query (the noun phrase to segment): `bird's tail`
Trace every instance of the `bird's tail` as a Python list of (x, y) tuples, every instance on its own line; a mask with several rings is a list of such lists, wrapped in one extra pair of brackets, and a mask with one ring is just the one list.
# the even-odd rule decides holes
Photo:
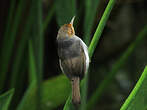
[(78, 105), (81, 103), (80, 92), (80, 87), (79, 86), (80, 82), (80, 78), (78, 77), (73, 77), (71, 81), (72, 85), (72, 100), (73, 104)]

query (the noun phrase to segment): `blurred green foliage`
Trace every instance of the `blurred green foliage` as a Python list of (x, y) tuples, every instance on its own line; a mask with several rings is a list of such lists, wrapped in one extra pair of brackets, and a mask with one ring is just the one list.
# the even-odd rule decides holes
[[(84, 41), (89, 47), (89, 53), (91, 60), (89, 72), (81, 82), (81, 92), (82, 102), (80, 110), (95, 110), (99, 109), (104, 110), (113, 110), (117, 109), (126, 110), (146, 110), (147, 101), (146, 100), (147, 96), (146, 87), (147, 78), (146, 77), (146, 67), (141, 77), (138, 81), (137, 78), (141, 75), (135, 74), (141, 72), (147, 62), (146, 56), (147, 52), (143, 50), (143, 55), (141, 49), (147, 49), (144, 43), (146, 43), (147, 29), (145, 22), (147, 8), (144, 9), (145, 0), (139, 1), (123, 1), (109, 0), (110, 1), (96, 0), (53, 0), (11, 0), (9, 1), (5, 1), (8, 8), (4, 22), (5, 22), (4, 26), (2, 25), (4, 31), (1, 39), (0, 52), (0, 94), (0, 110), (11, 110), (52, 110), (56, 109), (73, 110), (75, 109), (71, 102), (71, 89), (69, 80), (63, 75), (59, 75), (60, 71), (59, 69), (57, 53), (55, 48), (57, 47), (55, 42), (58, 28), (62, 25), (69, 22), (73, 16), (76, 16), (75, 29), (78, 36), (82, 37)], [(129, 91), (136, 81), (137, 84), (121, 108), (123, 101), (129, 93)], [(123, 77), (127, 77), (129, 80), (123, 80)], [(137, 69), (138, 65), (142, 68)], [(108, 104), (107, 100), (112, 103)], [(135, 10), (135, 14), (133, 13), (133, 9)], [(121, 43), (123, 47), (119, 47)], [(121, 54), (121, 58), (117, 59)], [(129, 86), (129, 90), (125, 89)], [(139, 47), (139, 44), (144, 47)], [(123, 90), (127, 93), (122, 93)], [(132, 86), (129, 85), (131, 81)], [(139, 51), (137, 48), (138, 45)]]
[(11, 90), (1, 95), (0, 96), (0, 110), (8, 110), (9, 105), (11, 100), (14, 93), (14, 89)]

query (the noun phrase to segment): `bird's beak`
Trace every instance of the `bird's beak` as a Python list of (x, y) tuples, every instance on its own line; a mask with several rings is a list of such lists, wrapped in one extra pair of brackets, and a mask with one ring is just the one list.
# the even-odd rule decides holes
[(75, 17), (74, 15), (70, 23), (70, 24), (74, 25), (73, 24)]

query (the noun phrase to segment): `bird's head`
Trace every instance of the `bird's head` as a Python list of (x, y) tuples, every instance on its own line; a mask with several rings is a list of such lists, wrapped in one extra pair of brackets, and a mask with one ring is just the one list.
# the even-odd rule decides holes
[(74, 20), (75, 16), (74, 16), (69, 24), (65, 24), (62, 26), (61, 27), (58, 32), (58, 34), (57, 38), (59, 37), (63, 37), (61, 38), (66, 37), (72, 37), (76, 34), (75, 33), (73, 25)]

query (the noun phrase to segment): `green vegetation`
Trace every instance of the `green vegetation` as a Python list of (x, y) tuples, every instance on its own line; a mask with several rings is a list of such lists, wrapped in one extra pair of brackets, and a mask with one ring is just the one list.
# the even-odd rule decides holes
[[(139, 23), (141, 28), (135, 28), (138, 34), (134, 34), (135, 30), (129, 35), (134, 37), (130, 38), (127, 38), (128, 42), (121, 51), (114, 50), (117, 57), (105, 60), (104, 64), (97, 63), (102, 56), (99, 56), (98, 50), (96, 49), (103, 42), (107, 36), (107, 32), (112, 31), (112, 33), (116, 33), (115, 28), (115, 23), (113, 24), (117, 17), (113, 12), (121, 13), (121, 11), (115, 11), (119, 5), (115, 0), (110, 0), (107, 2), (103, 2), (99, 0), (83, 0), (79, 1), (73, 0), (57, 0), (53, 1), (29, 0), (11, 0), (4, 27), (4, 31), (0, 47), (0, 110), (53, 110), (57, 109), (70, 110), (76, 110), (71, 100), (71, 86), (69, 81), (64, 74), (59, 75), (60, 71), (59, 69), (57, 53), (55, 49), (56, 45), (55, 41), (58, 29), (62, 25), (69, 22), (73, 16), (77, 16), (74, 23), (76, 34), (81, 37), (88, 46), (89, 54), (91, 61), (89, 71), (81, 82), (81, 104), (78, 110), (96, 110), (100, 106), (96, 104), (104, 103), (108, 93), (106, 90), (110, 89), (108, 94), (113, 96), (113, 101), (117, 96), (116, 92), (121, 92), (112, 85), (116, 80), (119, 82), (117, 78), (120, 72), (125, 65), (130, 65), (125, 68), (123, 75), (129, 73), (127, 76), (132, 85), (136, 84), (136, 85), (130, 94), (127, 92), (120, 102), (118, 102), (116, 108), (122, 110), (147, 110), (147, 66), (141, 76), (140, 70), (132, 69), (129, 62), (133, 56), (135, 51), (140, 55), (137, 49), (140, 46), (144, 46), (144, 42), (146, 41), (147, 31), (147, 25), (143, 23), (144, 27), (140, 24), (144, 21)], [(123, 39), (118, 36), (117, 39), (110, 41), (113, 45), (117, 41), (123, 42)], [(131, 26), (129, 27), (127, 23), (125, 25), (127, 28), (133, 27), (133, 21), (131, 18)], [(94, 88), (91, 89), (89, 85), (92, 82)], [(124, 39), (129, 32), (124, 33)], [(137, 65), (141, 64), (144, 61), (138, 60), (140, 61)], [(124, 99), (126, 96), (129, 96), (124, 103)], [(112, 34), (109, 39), (114, 39)], [(144, 68), (145, 64), (139, 67)], [(109, 21), (109, 19), (114, 19), (114, 21)], [(114, 49), (110, 45), (109, 49)], [(139, 73), (139, 75), (134, 75), (135, 73)], [(115, 110), (113, 107), (109, 110)], [(123, 31), (125, 27), (121, 27)], [(119, 84), (120, 88), (123, 85)], [(125, 69), (130, 67), (131, 69)], [(106, 106), (107, 103), (103, 104)], [(105, 46), (100, 47), (104, 48)]]
[(139, 110), (137, 109), (142, 110), (146, 110), (147, 108), (146, 102), (147, 92), (147, 85), (146, 87), (147, 83), (147, 67), (145, 67), (144, 71), (141, 76), (136, 85), (125, 102), (123, 105), (120, 110)]
[(11, 100), (14, 93), (14, 89), (11, 90), (5, 93), (0, 96), (0, 110), (8, 110), (9, 105)]

